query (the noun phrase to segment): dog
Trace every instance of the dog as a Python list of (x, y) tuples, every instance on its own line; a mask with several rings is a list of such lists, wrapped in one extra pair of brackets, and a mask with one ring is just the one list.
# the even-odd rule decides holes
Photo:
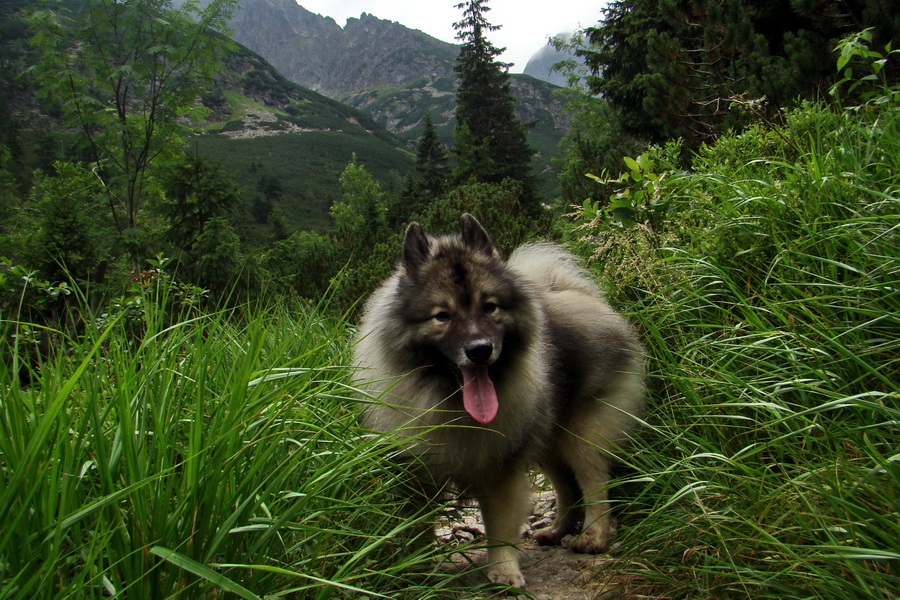
[(479, 502), (488, 540), (487, 577), (495, 583), (520, 588), (526, 585), (518, 564), (518, 545), (531, 505), (529, 469), (537, 463), (552, 483), (558, 503), (554, 523), (533, 535), (539, 544), (559, 544), (566, 535), (577, 534), (570, 547), (577, 552), (600, 553), (611, 543), (607, 486), (612, 455), (626, 440), (641, 412), (645, 394), (643, 370), (644, 352), (631, 326), (607, 304), (598, 288), (570, 255), (554, 244), (527, 244), (518, 249), (505, 261), (480, 223), (471, 215), (463, 213), (458, 234), (428, 237), (417, 222), (408, 224), (400, 258), (391, 277), (372, 293), (363, 310), (354, 347), (354, 380), (370, 400), (363, 412), (363, 424), (374, 431), (395, 433), (401, 440), (407, 456), (420, 466), (423, 479), (433, 483), (435, 490), (447, 482)]

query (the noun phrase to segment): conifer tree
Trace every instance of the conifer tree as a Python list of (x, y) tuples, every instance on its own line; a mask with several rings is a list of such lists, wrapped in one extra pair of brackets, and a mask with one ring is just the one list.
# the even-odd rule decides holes
[(490, 10), (486, 0), (468, 0), (456, 6), (463, 11), (463, 18), (453, 25), (462, 44), (455, 69), (459, 81), (456, 109), (456, 126), (453, 151), (457, 162), (456, 179), (460, 182), (473, 181), (498, 184), (507, 178), (522, 182), (525, 203), (536, 202), (535, 183), (530, 171), (533, 151), (526, 139), (526, 126), (514, 115), (515, 101), (511, 93), (508, 65), (497, 60), (505, 49), (495, 47), (486, 37), (488, 33), (500, 29), (487, 21), (486, 14)]
[(450, 187), (451, 171), (448, 154), (444, 145), (438, 138), (431, 114), (427, 111), (423, 120), (423, 130), (416, 147), (415, 173), (408, 173), (404, 179), (400, 195), (388, 201), (386, 216), (387, 225), (392, 230), (403, 226), (412, 218), (417, 218), (435, 202), (443, 197)]
[(448, 156), (443, 144), (439, 140), (430, 112), (426, 112), (423, 122), (423, 132), (417, 145), (416, 170), (420, 177), (419, 190), (426, 201), (437, 199), (446, 192), (450, 175)]

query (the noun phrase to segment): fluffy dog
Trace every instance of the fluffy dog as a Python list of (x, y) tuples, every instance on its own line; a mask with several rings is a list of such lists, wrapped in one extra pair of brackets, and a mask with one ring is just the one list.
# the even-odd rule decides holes
[(401, 258), (393, 275), (372, 294), (364, 309), (354, 351), (355, 381), (371, 398), (363, 419), (372, 430), (397, 433), (409, 454), (421, 466), (423, 478), (439, 486), (447, 482), (478, 500), (489, 541), (487, 575), (495, 583), (523, 588), (525, 582), (518, 565), (518, 544), (530, 509), (529, 467), (538, 463), (553, 484), (557, 499), (556, 522), (534, 535), (540, 544), (557, 544), (568, 534), (577, 534), (570, 546), (578, 552), (604, 552), (611, 538), (607, 489), (612, 452), (624, 442), (644, 404), (643, 349), (629, 325), (607, 304), (599, 290), (569, 254), (552, 244), (525, 244), (505, 262), (476, 218), (464, 213), (458, 234), (426, 237), (418, 223), (408, 225)]

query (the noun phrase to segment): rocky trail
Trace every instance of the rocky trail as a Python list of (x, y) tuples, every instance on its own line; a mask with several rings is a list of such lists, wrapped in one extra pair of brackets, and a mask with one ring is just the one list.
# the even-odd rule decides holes
[[(605, 554), (600, 555), (578, 554), (567, 549), (565, 538), (562, 546), (539, 546), (532, 538), (533, 531), (542, 528), (551, 522), (555, 513), (555, 503), (552, 492), (545, 491), (535, 495), (534, 507), (522, 544), (521, 568), (527, 583), (527, 594), (517, 596), (502, 590), (487, 596), (483, 591), (473, 592), (472, 600), (511, 598), (518, 600), (632, 600), (655, 597), (647, 594), (647, 586), (616, 573), (616, 560)], [(459, 543), (481, 538), (484, 534), (479, 512), (476, 507), (452, 508), (440, 521), (436, 534), (442, 543)], [(479, 566), (484, 564), (486, 550), (481, 549), (456, 556), (450, 568), (462, 572), (461, 585), (485, 583), (486, 579), (480, 570), (471, 566), (473, 562)]]

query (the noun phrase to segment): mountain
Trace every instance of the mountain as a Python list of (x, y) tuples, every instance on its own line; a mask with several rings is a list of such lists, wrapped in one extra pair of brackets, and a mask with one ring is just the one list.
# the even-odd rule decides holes
[[(369, 113), (381, 124), (409, 143), (418, 137), (420, 121), (429, 109), (443, 139), (450, 139), (455, 102), (456, 80), (454, 69), (459, 48), (455, 45), (438, 40), (420, 31), (364, 13), (358, 18), (350, 18), (343, 28), (332, 19), (312, 13), (292, 0), (245, 0), (230, 22), (234, 39), (263, 56), (290, 80)], [(517, 114), (524, 122), (536, 122), (530, 139), (545, 158), (556, 152), (556, 144), (569, 124), (554, 93), (556, 86), (527, 75), (512, 75), (512, 90), (517, 99)]]
[(362, 90), (382, 85), (402, 85), (425, 74), (443, 73), (456, 62), (457, 48), (452, 44), (442, 42), (419, 31), (363, 13), (359, 19), (349, 19), (345, 27), (341, 27), (331, 18), (314, 14), (291, 0), (243, 0), (241, 8), (235, 12), (229, 24), (233, 31), (233, 39), (264, 56), (271, 64), (289, 79), (325, 95), (341, 100)]
[[(524, 68), (523, 73), (558, 86), (563, 86), (567, 85), (567, 80), (565, 75), (561, 73), (553, 71), (552, 68), (557, 63), (575, 58), (573, 54), (564, 50), (558, 50), (548, 43), (531, 57)], [(555, 37), (565, 40), (570, 38), (572, 34), (562, 33)]]

